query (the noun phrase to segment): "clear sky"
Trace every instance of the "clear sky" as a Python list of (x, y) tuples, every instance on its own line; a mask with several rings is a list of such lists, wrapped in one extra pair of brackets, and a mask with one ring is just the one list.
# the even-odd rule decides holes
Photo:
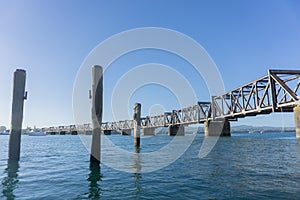
[[(216, 64), (222, 76), (226, 91), (267, 74), (268, 68), (295, 69), (300, 69), (300, 2), (296, 0), (292, 1), (275, 1), (271, 0), (257, 1), (241, 1), (237, 0), (219, 1), (208, 0), (182, 1), (167, 0), (161, 1), (155, 0), (119, 1), (109, 0), (105, 1), (53, 0), (44, 0), (10, 1), (0, 0), (0, 125), (9, 126), (10, 120), (12, 84), (12, 76), (15, 69), (20, 67), (27, 70), (27, 83), (28, 99), (25, 103), (24, 122), (24, 127), (37, 125), (37, 127), (73, 124), (72, 99), (73, 85), (78, 71), (85, 58), (98, 44), (113, 35), (129, 29), (145, 27), (163, 27), (178, 31), (191, 37), (204, 47)], [(111, 94), (112, 86), (125, 72), (139, 65), (147, 63), (162, 63), (174, 68), (185, 76), (196, 91), (197, 99), (202, 100), (210, 100), (204, 83), (201, 77), (194, 76), (187, 63), (173, 56), (163, 52), (148, 50), (127, 55), (115, 62), (105, 79), (105, 94)], [(139, 89), (133, 95), (128, 109), (132, 110), (133, 102), (138, 101), (143, 104), (143, 115), (147, 114), (157, 105), (158, 110), (162, 108), (169, 110), (177, 106), (172, 99), (173, 97), (167, 89), (156, 85), (150, 85)], [(234, 124), (290, 126), (294, 125), (293, 114), (275, 114), (245, 119)], [(111, 120), (110, 99), (105, 99), (104, 120)]]

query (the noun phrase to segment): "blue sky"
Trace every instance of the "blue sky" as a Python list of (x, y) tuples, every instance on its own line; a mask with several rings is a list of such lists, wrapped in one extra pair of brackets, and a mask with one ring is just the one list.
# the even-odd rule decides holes
[[(300, 63), (299, 57), (300, 53), (300, 1), (229, 1), (126, 1), (62, 1), (8, 1), (0, 0), (0, 104), (0, 125), (9, 126), (10, 121), (12, 73), (17, 68), (24, 68), (27, 72), (27, 83), (28, 99), (25, 103), (24, 126), (44, 126), (73, 124), (72, 99), (73, 85), (78, 71), (85, 58), (98, 44), (113, 35), (129, 29), (145, 27), (161, 27), (176, 30), (191, 37), (204, 47), (216, 64), (222, 76), (226, 90), (228, 90), (267, 74), (268, 68), (299, 69)], [(126, 71), (144, 63), (161, 63), (169, 65), (185, 76), (196, 91), (197, 99), (202, 100), (210, 100), (203, 80), (194, 74), (188, 63), (164, 52), (147, 50), (149, 51), (132, 53), (121, 58), (113, 64), (105, 79), (105, 94), (109, 97), (114, 84)], [(166, 89), (153, 85), (142, 88), (135, 92), (130, 101), (129, 111), (135, 101), (141, 101), (143, 108), (143, 114), (146, 115), (151, 106), (158, 104), (168, 110), (176, 106), (174, 98)], [(293, 114), (275, 114), (240, 120), (237, 124), (246, 124), (288, 126), (294, 126)], [(104, 120), (111, 120), (110, 99), (105, 99)]]

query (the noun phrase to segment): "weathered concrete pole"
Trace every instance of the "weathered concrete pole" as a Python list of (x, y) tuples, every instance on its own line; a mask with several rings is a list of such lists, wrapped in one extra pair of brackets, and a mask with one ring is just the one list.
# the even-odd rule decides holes
[(295, 107), (294, 108), (294, 117), (295, 121), (296, 133), (296, 137), (299, 138), (300, 138), (300, 105), (299, 105)]
[(20, 152), (21, 134), (22, 130), (23, 112), (24, 103), (25, 95), (26, 72), (27, 71), (20, 69), (18, 69), (14, 72), (13, 89), (12, 109), (11, 118), (10, 136), (9, 141), (9, 154), (8, 156), (9, 160), (19, 161), (20, 159)]
[(134, 117), (133, 115), (134, 122), (133, 120), (134, 124), (134, 146), (135, 150), (139, 149), (140, 147), (140, 137), (141, 121), (141, 104), (139, 103), (135, 103), (134, 108)]
[(103, 102), (103, 70), (101, 66), (96, 65), (92, 67), (92, 120), (92, 141), (91, 150), (90, 161), (96, 162), (100, 162), (101, 146), (101, 126), (102, 122)]

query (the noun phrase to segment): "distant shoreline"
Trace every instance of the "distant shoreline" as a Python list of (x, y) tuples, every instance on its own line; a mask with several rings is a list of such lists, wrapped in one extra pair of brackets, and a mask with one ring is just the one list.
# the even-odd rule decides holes
[[(231, 133), (253, 133), (278, 132), (294, 132), (296, 131), (295, 127), (280, 127), (262, 126), (255, 126), (243, 125), (240, 125), (236, 126), (231, 126)], [(198, 126), (200, 127), (186, 127), (186, 132), (195, 132), (195, 129), (197, 129), (196, 133), (204, 133), (204, 127), (202, 126)], [(4, 130), (6, 131), (1, 131), (0, 134), (4, 135), (9, 133), (9, 129)], [(28, 129), (23, 129), (22, 132), (22, 134), (24, 134), (28, 132)], [(167, 133), (167, 130), (163, 130), (168, 128), (164, 128), (159, 132), (163, 132), (166, 131)]]

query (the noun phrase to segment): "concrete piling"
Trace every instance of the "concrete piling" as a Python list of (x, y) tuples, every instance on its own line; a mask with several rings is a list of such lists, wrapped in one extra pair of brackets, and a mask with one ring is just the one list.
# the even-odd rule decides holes
[(209, 121), (204, 122), (204, 130), (205, 136), (231, 136), (230, 129), (230, 123), (227, 118), (223, 120)]
[(104, 130), (103, 133), (105, 135), (111, 135), (111, 130)]
[(139, 149), (140, 147), (140, 137), (141, 121), (141, 104), (139, 103), (135, 103), (134, 108), (134, 115), (133, 117), (134, 121), (133, 119), (134, 125), (134, 147), (135, 149)]
[(150, 136), (155, 135), (155, 128), (153, 127), (149, 128), (143, 128), (143, 135), (146, 136)]
[(18, 161), (20, 160), (20, 153), (21, 135), (22, 127), (23, 115), (23, 111), (25, 95), (26, 72), (27, 71), (20, 69), (18, 69), (14, 72), (13, 89), (12, 109), (11, 118), (10, 136), (9, 141), (9, 152), (8, 156), (9, 160)]
[(131, 134), (131, 129), (122, 129), (121, 131), (121, 135), (126, 136), (130, 136)]
[(90, 161), (96, 162), (100, 162), (101, 148), (101, 126), (102, 122), (103, 102), (103, 68), (100, 66), (96, 65), (92, 67), (92, 111), (91, 115), (92, 117), (92, 141), (91, 150)]
[(300, 105), (299, 105), (293, 108), (295, 109), (293, 109), (294, 113), (295, 125), (296, 131), (296, 137), (299, 138), (300, 138)]
[(168, 128), (168, 136), (184, 136), (185, 134), (185, 129), (183, 125), (173, 125), (175, 126), (170, 125)]

